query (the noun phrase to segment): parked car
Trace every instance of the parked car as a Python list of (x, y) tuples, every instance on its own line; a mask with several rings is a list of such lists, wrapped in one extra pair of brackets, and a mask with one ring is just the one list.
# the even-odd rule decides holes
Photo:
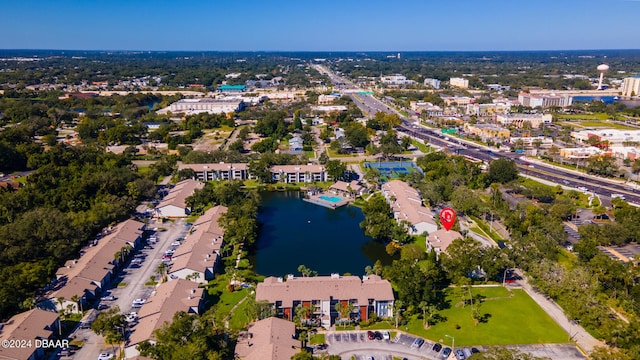
[(382, 332), (383, 340), (390, 340), (390, 333), (388, 331), (384, 331)]
[(114, 355), (110, 353), (101, 353), (98, 358), (98, 360), (110, 360), (114, 358)]
[(110, 306), (106, 304), (100, 303), (99, 305), (98, 303), (97, 309), (100, 310), (104, 310), (109, 308)]
[(382, 340), (383, 337), (381, 332), (380, 331), (376, 331), (374, 332), (375, 336), (375, 339), (378, 340)]
[(135, 322), (137, 319), (137, 314), (136, 312), (132, 312), (130, 313), (125, 315), (125, 321), (130, 322)]
[(367, 331), (367, 335), (369, 340), (373, 340), (375, 339), (375, 335), (373, 331)]
[(464, 354), (463, 350), (459, 349), (456, 349), (455, 352), (455, 357), (459, 360), (463, 360), (467, 357)]
[(417, 348), (421, 347), (424, 343), (424, 339), (418, 338), (412, 343), (411, 348)]
[(164, 254), (167, 255), (172, 255), (176, 252), (174, 250), (170, 249), (168, 250), (166, 250)]
[(442, 352), (442, 358), (447, 359), (451, 353), (451, 348), (446, 347)]
[(70, 356), (71, 354), (71, 350), (72, 349), (65, 347), (61, 349), (59, 353), (59, 356)]
[(101, 301), (113, 301), (117, 299), (115, 296), (111, 295), (107, 295), (102, 297), (101, 296)]
[(146, 301), (145, 299), (135, 299), (132, 303), (132, 307), (137, 308), (142, 307)]
[(182, 244), (178, 241), (175, 241), (171, 243), (171, 246), (175, 246), (176, 247), (181, 245)]
[(433, 351), (438, 352), (442, 349), (442, 345), (438, 343), (435, 343), (432, 348)]

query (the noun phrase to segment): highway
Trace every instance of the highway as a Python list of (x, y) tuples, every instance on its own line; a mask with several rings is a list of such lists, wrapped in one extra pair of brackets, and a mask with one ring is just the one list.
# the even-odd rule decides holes
[(545, 180), (549, 182), (570, 188), (586, 188), (588, 192), (596, 194), (606, 205), (610, 204), (611, 194), (621, 194), (625, 196), (625, 200), (633, 205), (640, 206), (640, 192), (630, 187), (623, 182), (590, 175), (557, 166), (546, 164), (538, 160), (526, 158), (520, 154), (508, 152), (498, 152), (497, 150), (468, 141), (442, 134), (439, 129), (425, 127), (417, 121), (405, 117), (372, 95), (357, 94), (358, 91), (364, 91), (355, 86), (352, 82), (337, 75), (322, 65), (315, 65), (318, 71), (327, 75), (339, 91), (349, 95), (356, 105), (365, 113), (372, 116), (379, 111), (398, 114), (402, 120), (399, 130), (413, 137), (427, 141), (431, 144), (451, 151), (457, 154), (477, 159), (487, 163), (500, 158), (508, 158), (514, 161), (523, 174)]

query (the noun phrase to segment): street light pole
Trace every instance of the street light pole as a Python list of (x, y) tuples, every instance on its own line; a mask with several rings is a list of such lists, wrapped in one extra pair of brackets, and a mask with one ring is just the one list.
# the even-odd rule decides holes
[(454, 344), (455, 338), (452, 336), (445, 334), (445, 336), (451, 338), (452, 340), (452, 353), (456, 354), (455, 353), (455, 349)]

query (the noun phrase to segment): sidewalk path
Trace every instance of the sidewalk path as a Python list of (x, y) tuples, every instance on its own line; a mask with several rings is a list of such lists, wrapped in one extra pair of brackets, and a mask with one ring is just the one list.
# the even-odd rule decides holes
[(533, 289), (524, 275), (520, 270), (516, 270), (523, 279), (518, 282), (534, 301), (562, 327), (577, 344), (581, 349), (590, 354), (596, 346), (606, 346), (604, 343), (596, 339), (579, 325), (568, 319), (561, 308), (553, 301), (541, 293)]

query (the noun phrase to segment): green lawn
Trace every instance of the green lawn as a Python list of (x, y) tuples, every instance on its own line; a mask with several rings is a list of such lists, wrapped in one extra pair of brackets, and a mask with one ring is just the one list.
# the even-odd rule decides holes
[(422, 152), (426, 154), (427, 153), (431, 152), (431, 148), (423, 143), (423, 142), (415, 140), (416, 139), (411, 139), (411, 144), (417, 148)]
[(325, 334), (314, 334), (310, 336), (310, 341), (308, 342), (312, 345), (317, 344), (324, 344), (325, 342)]
[(427, 330), (423, 328), (421, 319), (413, 318), (407, 326), (408, 331), (435, 341), (449, 341), (445, 334), (455, 337), (455, 343), (463, 346), (480, 345), (534, 344), (547, 343), (567, 343), (567, 333), (561, 328), (522, 290), (517, 289), (513, 290), (514, 297), (509, 297), (508, 291), (502, 287), (490, 287), (488, 288), (473, 288), (473, 292), (484, 296), (486, 300), (482, 302), (480, 309), (481, 314), (487, 314), (487, 321), (476, 326), (471, 316), (470, 306), (461, 307), (459, 303), (460, 299), (451, 296), (452, 291), (448, 291), (447, 300), (451, 303), (451, 308), (440, 311), (440, 315), (446, 319)]
[(609, 114), (603, 113), (595, 113), (593, 114), (561, 114), (557, 115), (558, 120), (559, 119), (580, 120), (606, 120), (610, 118)]
[(479, 233), (472, 228), (472, 231), (477, 233), (482, 236), (492, 238), (495, 242), (504, 240), (502, 236), (496, 231), (491, 231), (491, 228), (480, 219), (476, 217), (472, 216), (469, 217), (478, 225), (478, 226), (482, 232), (483, 233)]
[(380, 329), (387, 330), (394, 329), (395, 327), (396, 326), (389, 321), (381, 321), (372, 324), (368, 326), (361, 326), (361, 329), (372, 330), (382, 330)]

